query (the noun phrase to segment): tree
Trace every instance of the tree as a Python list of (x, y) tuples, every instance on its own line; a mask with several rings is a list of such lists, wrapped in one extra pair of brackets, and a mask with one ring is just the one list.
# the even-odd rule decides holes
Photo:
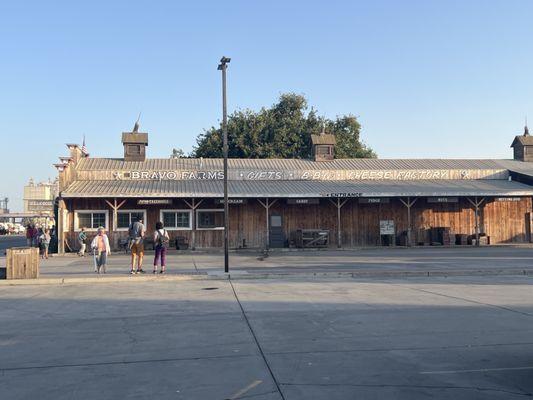
[[(312, 157), (311, 134), (317, 134), (321, 132), (324, 125), (326, 133), (335, 134), (337, 144), (335, 148), (336, 158), (375, 158), (376, 154), (360, 140), (360, 125), (355, 116), (351, 115), (338, 116), (333, 120), (321, 118), (313, 108), (308, 111), (307, 101), (304, 96), (292, 93), (281, 94), (278, 102), (269, 108), (263, 108), (257, 112), (248, 109), (235, 111), (228, 118), (228, 153), (230, 158), (299, 158), (306, 159)], [(196, 157), (217, 158), (222, 157), (222, 132), (221, 128), (212, 127), (197, 137), (197, 144), (192, 155)]]

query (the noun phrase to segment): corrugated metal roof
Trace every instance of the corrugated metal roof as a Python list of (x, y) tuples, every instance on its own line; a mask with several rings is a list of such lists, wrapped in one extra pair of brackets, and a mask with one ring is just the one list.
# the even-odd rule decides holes
[[(445, 170), (506, 169), (509, 164), (516, 167), (533, 169), (533, 163), (509, 160), (481, 159), (337, 159), (325, 162), (317, 162), (305, 159), (229, 159), (229, 169), (288, 170), (382, 170), (425, 170), (438, 169)], [(122, 159), (100, 158), (84, 158), (79, 161), (76, 169), (93, 171), (100, 170), (218, 170), (223, 169), (223, 160), (210, 158), (200, 159), (190, 159), (186, 158), (174, 159), (167, 158), (163, 159), (148, 159), (142, 162), (126, 161)]]
[[(229, 195), (234, 198), (277, 197), (320, 197), (336, 195), (352, 197), (368, 197), (439, 196), (533, 196), (533, 187), (516, 182), (504, 180), (428, 180), (406, 181), (369, 181), (229, 181)], [(218, 180), (208, 180), (182, 181), (174, 180), (120, 181), (77, 181), (71, 184), (62, 194), (64, 198), (87, 197), (196, 197), (223, 197), (223, 182)]]

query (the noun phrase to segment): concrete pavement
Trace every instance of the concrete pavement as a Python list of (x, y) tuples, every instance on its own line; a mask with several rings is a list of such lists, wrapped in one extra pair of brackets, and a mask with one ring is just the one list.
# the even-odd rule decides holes
[(1, 287), (0, 292), (0, 391), (4, 400), (35, 399), (215, 399), (406, 399), (509, 399), (531, 397), (533, 392), (533, 292), (531, 277), (486, 277), (414, 278), (399, 280), (306, 280), (264, 280), (113, 283), (43, 286)]
[[(533, 248), (526, 246), (503, 246), (499, 247), (413, 248), (384, 248), (349, 250), (295, 251), (272, 251), (267, 258), (258, 251), (230, 252), (230, 270), (234, 278), (273, 277), (288, 276), (343, 276), (370, 277), (481, 275), (533, 275)], [(223, 270), (223, 256), (221, 252), (179, 252), (172, 250), (167, 258), (167, 275), (173, 276), (204, 277), (220, 277)], [(41, 278), (70, 279), (95, 278), (92, 256), (88, 255), (82, 259), (74, 255), (66, 255), (41, 261)], [(122, 253), (114, 253), (109, 257), (108, 272), (105, 277), (116, 277), (127, 278), (129, 270), (130, 257)], [(152, 274), (153, 252), (148, 252), (145, 257), (144, 268), (146, 272), (145, 279)], [(0, 259), (0, 266), (5, 259)], [(138, 275), (130, 278), (140, 278)]]

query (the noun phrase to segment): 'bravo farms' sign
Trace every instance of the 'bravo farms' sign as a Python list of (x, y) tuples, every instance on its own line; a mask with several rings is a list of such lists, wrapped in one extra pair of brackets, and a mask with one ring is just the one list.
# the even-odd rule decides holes
[(224, 177), (223, 171), (138, 171), (134, 170), (132, 171), (124, 171), (126, 172), (118, 171), (114, 172), (115, 179), (120, 180), (124, 179), (135, 180), (222, 180)]
[[(443, 169), (426, 170), (422, 169), (406, 170), (305, 170), (290, 170), (268, 169), (262, 170), (256, 169), (252, 170), (230, 169), (228, 173), (228, 180), (245, 181), (286, 181), (290, 180), (311, 181), (344, 181), (387, 180), (446, 180), (451, 179), (455, 180), (472, 179), (507, 179), (507, 172), (503, 170), (479, 170)], [(224, 174), (223, 170), (140, 170), (90, 171), (80, 171), (78, 175), (81, 180), (101, 179), (130, 180), (176, 180), (180, 181), (195, 180), (224, 180)]]

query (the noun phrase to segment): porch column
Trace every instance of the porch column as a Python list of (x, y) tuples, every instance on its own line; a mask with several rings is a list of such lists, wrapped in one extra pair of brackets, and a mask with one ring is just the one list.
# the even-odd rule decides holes
[(105, 200), (105, 201), (113, 211), (112, 218), (111, 231), (116, 232), (118, 228), (118, 210), (125, 204), (126, 200), (121, 201), (123, 202), (118, 203), (116, 198), (115, 197), (113, 203), (109, 202), (111, 201)]
[(417, 198), (412, 199), (408, 196), (405, 202), (402, 198), (398, 199), (406, 206), (407, 210), (407, 246), (410, 247), (412, 246), (412, 233), (411, 212), (411, 208), (414, 204), (416, 202)]
[(196, 229), (196, 210), (200, 205), (203, 201), (203, 199), (200, 199), (197, 203), (195, 198), (192, 198), (190, 204), (187, 200), (183, 199), (184, 202), (190, 207), (192, 211), (191, 222), (192, 227), (191, 234), (191, 250), (195, 250), (196, 241), (195, 237)]
[(66, 214), (65, 216), (66, 206), (64, 200), (58, 200), (58, 218), (56, 230), (57, 230), (58, 250), (58, 254), (65, 254), (65, 234)]
[(270, 234), (269, 230), (270, 226), (269, 217), (269, 211), (270, 207), (276, 203), (278, 199), (274, 199), (272, 202), (269, 198), (266, 198), (264, 203), (259, 199), (257, 199), (260, 204), (265, 208), (266, 216), (266, 239), (265, 250), (269, 251), (269, 246)]
[(345, 205), (348, 200), (348, 199), (343, 200), (342, 202), (340, 198), (337, 198), (336, 201), (329, 199), (332, 204), (337, 207), (337, 247), (340, 248), (342, 247), (342, 242), (341, 223), (341, 208)]
[(478, 199), (478, 198), (479, 197), (475, 196), (473, 201), (471, 198), (467, 198), (469, 202), (473, 205), (475, 214), (475, 227), (476, 245), (477, 248), (480, 244), (479, 243), (480, 234), (479, 219), (479, 208), (483, 202), (484, 202), (485, 198)]

